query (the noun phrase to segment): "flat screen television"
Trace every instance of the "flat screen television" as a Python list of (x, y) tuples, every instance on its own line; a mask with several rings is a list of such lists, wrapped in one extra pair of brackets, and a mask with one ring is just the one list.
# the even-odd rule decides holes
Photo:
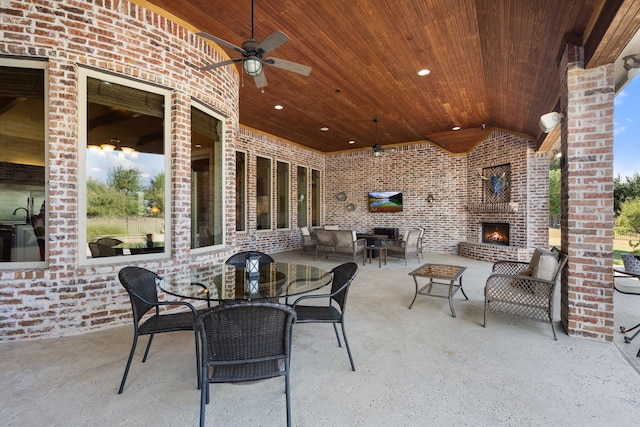
[(402, 191), (377, 191), (377, 192), (368, 192), (368, 204), (369, 212), (402, 212), (403, 206)]

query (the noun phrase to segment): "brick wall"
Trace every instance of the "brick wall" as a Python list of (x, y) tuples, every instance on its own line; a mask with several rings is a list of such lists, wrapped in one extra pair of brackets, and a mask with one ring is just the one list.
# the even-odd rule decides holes
[[(453, 156), (429, 143), (399, 146), (397, 152), (386, 152), (380, 157), (372, 157), (371, 150), (344, 152), (327, 155), (324, 195), (325, 199), (324, 224), (338, 224), (342, 228), (371, 233), (374, 227), (398, 227), (402, 233), (412, 228), (425, 227), (426, 250), (443, 253), (457, 253), (457, 243), (465, 239), (466, 210), (467, 160), (465, 156)], [(369, 191), (403, 191), (403, 211), (396, 213), (369, 213), (367, 203), (367, 196)], [(346, 201), (339, 201), (335, 195), (343, 191), (347, 196)], [(352, 202), (356, 209), (350, 212), (346, 208)], [(435, 198), (434, 203), (428, 203), (427, 199), (430, 194)]]
[[(2, 21), (0, 25), (0, 54), (21, 58), (47, 60), (49, 68), (48, 138), (49, 230), (49, 267), (43, 270), (0, 270), (0, 339), (19, 339), (80, 333), (88, 330), (129, 323), (130, 306), (126, 295), (115, 276), (124, 263), (90, 267), (78, 265), (78, 233), (81, 214), (78, 210), (78, 189), (85, 184), (78, 181), (78, 145), (84, 142), (78, 140), (78, 66), (85, 66), (152, 83), (172, 89), (172, 157), (171, 184), (173, 197), (172, 240), (172, 259), (139, 264), (160, 273), (182, 269), (191, 262), (210, 262), (226, 258), (234, 249), (191, 256), (189, 223), (190, 207), (190, 105), (192, 96), (211, 106), (226, 117), (226, 162), (235, 155), (235, 133), (238, 126), (238, 77), (231, 66), (209, 73), (200, 73), (184, 65), (184, 61), (195, 59), (212, 62), (223, 60), (222, 55), (198, 37), (165, 18), (128, 2), (42, 1), (35, 2), (2, 1)], [(226, 198), (232, 199), (234, 182), (232, 175), (225, 177)], [(233, 236), (233, 221), (229, 221), (226, 232)]]
[[(309, 176), (307, 194), (311, 194), (311, 168), (319, 170), (324, 174), (325, 164), (325, 156), (321, 153), (309, 150), (255, 130), (241, 127), (237, 143), (237, 149), (243, 151), (247, 154), (247, 232), (233, 232), (236, 250), (258, 250), (269, 253), (276, 253), (301, 247), (301, 239), (297, 224), (298, 208), (296, 201), (298, 192), (297, 183), (297, 166), (307, 167)], [(277, 224), (275, 212), (272, 213), (270, 230), (256, 230), (256, 184), (255, 173), (257, 156), (271, 159), (272, 197), (272, 205), (275, 211), (276, 201), (275, 183), (276, 179), (276, 161), (282, 161), (290, 164), (290, 229), (276, 229)], [(235, 167), (231, 172), (235, 175)]]
[(615, 89), (614, 88), (614, 64), (585, 70), (583, 48), (567, 45), (560, 68), (562, 84), (561, 108), (566, 117), (562, 122), (562, 236), (562, 250), (568, 254), (569, 259), (561, 288), (561, 317), (564, 328), (571, 335), (578, 335), (603, 341), (613, 341), (613, 224), (613, 125)]

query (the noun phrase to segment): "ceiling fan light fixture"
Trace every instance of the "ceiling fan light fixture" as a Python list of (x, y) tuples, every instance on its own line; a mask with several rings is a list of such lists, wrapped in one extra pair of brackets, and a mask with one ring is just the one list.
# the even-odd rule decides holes
[(243, 67), (248, 74), (253, 77), (259, 76), (262, 72), (263, 66), (261, 61), (255, 57), (249, 57), (243, 61)]

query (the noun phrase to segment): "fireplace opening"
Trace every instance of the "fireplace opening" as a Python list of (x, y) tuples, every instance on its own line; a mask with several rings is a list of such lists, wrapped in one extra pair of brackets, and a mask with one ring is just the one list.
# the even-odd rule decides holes
[(509, 224), (505, 223), (482, 223), (482, 243), (502, 245), (509, 246)]

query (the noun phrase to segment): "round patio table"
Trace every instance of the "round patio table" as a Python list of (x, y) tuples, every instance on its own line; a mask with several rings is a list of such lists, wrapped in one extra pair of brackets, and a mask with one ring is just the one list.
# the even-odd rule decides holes
[(187, 270), (164, 275), (158, 284), (161, 290), (174, 296), (198, 300), (219, 301), (244, 301), (288, 297), (314, 291), (330, 283), (332, 278), (331, 273), (315, 266), (293, 263), (274, 262), (259, 265), (259, 275), (253, 276), (248, 275), (246, 269), (226, 264), (213, 264), (196, 267)]

